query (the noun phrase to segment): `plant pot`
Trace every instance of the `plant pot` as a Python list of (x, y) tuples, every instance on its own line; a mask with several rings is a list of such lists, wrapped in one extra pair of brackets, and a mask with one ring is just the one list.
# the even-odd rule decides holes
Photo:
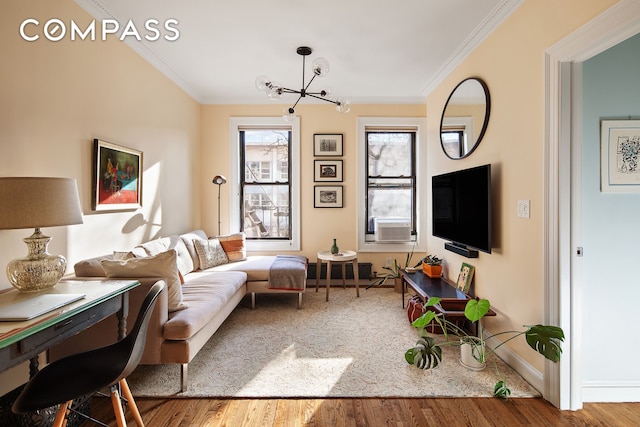
[(442, 265), (431, 265), (424, 263), (422, 265), (423, 271), (428, 277), (433, 278), (438, 278), (442, 276)]
[(394, 291), (397, 293), (402, 293), (403, 291), (402, 279), (400, 278), (394, 278)]
[[(480, 371), (485, 369), (486, 363), (484, 362), (480, 362), (475, 358), (473, 354), (475, 349), (476, 354), (480, 349), (477, 345), (478, 344), (474, 345), (461, 339), (461, 344), (460, 348), (461, 354), (460, 363), (466, 368), (475, 371)], [(484, 351), (484, 348), (481, 350)]]

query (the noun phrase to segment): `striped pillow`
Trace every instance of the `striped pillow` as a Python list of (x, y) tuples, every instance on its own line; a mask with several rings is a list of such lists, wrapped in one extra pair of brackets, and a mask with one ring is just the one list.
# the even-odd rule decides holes
[(231, 234), (217, 237), (225, 252), (230, 262), (246, 260), (246, 234), (243, 232), (239, 232)]

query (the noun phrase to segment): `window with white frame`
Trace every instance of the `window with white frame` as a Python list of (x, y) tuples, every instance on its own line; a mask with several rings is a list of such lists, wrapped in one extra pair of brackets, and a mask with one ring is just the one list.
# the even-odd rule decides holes
[[(358, 247), (358, 251), (402, 251), (424, 246), (425, 238), (420, 245), (420, 235), (425, 232), (426, 211), (424, 191), (427, 187), (422, 183), (426, 175), (420, 154), (426, 150), (420, 150), (420, 142), (425, 143), (425, 120), (417, 118), (358, 118), (358, 125), (358, 195)], [(382, 222), (393, 236), (387, 239), (382, 233)], [(399, 227), (392, 230), (388, 227)]]
[(231, 229), (245, 231), (247, 238), (248, 250), (299, 250), (300, 245), (299, 238), (300, 211), (299, 192), (299, 119), (290, 124), (283, 122), (281, 118), (231, 118), (230, 122), (231, 166), (231, 177), (229, 181), (231, 190), (230, 205)]

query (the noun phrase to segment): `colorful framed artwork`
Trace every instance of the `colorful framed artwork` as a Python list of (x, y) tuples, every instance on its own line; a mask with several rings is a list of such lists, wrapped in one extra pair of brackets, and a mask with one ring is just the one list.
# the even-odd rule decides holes
[(343, 156), (343, 134), (314, 134), (314, 156)]
[(137, 150), (110, 143), (99, 139), (94, 139), (94, 148), (93, 179), (92, 188), (93, 192), (92, 203), (92, 209), (96, 211), (132, 210), (141, 208), (142, 172), (142, 152)]
[(640, 149), (640, 120), (602, 120), (601, 125), (601, 191), (625, 193), (640, 192), (640, 169), (639, 165)]
[(343, 160), (314, 160), (314, 182), (343, 182)]
[(460, 270), (457, 282), (457, 289), (461, 291), (466, 294), (469, 290), (473, 279), (475, 268), (471, 265), (463, 262)]
[(343, 208), (343, 186), (339, 185), (340, 186), (314, 186), (314, 208)]

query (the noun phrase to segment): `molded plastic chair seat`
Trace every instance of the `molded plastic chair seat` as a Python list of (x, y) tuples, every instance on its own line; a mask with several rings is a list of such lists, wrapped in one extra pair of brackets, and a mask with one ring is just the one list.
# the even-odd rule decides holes
[(67, 412), (72, 400), (111, 386), (112, 402), (119, 426), (126, 426), (118, 389), (119, 385), (139, 426), (143, 427), (143, 423), (125, 379), (137, 366), (142, 356), (150, 316), (158, 296), (165, 286), (164, 282), (157, 282), (151, 288), (142, 304), (136, 323), (129, 334), (123, 339), (111, 345), (90, 351), (69, 356), (47, 365), (29, 381), (14, 403), (12, 409), (16, 413), (25, 413), (61, 404), (53, 426), (63, 426)]

